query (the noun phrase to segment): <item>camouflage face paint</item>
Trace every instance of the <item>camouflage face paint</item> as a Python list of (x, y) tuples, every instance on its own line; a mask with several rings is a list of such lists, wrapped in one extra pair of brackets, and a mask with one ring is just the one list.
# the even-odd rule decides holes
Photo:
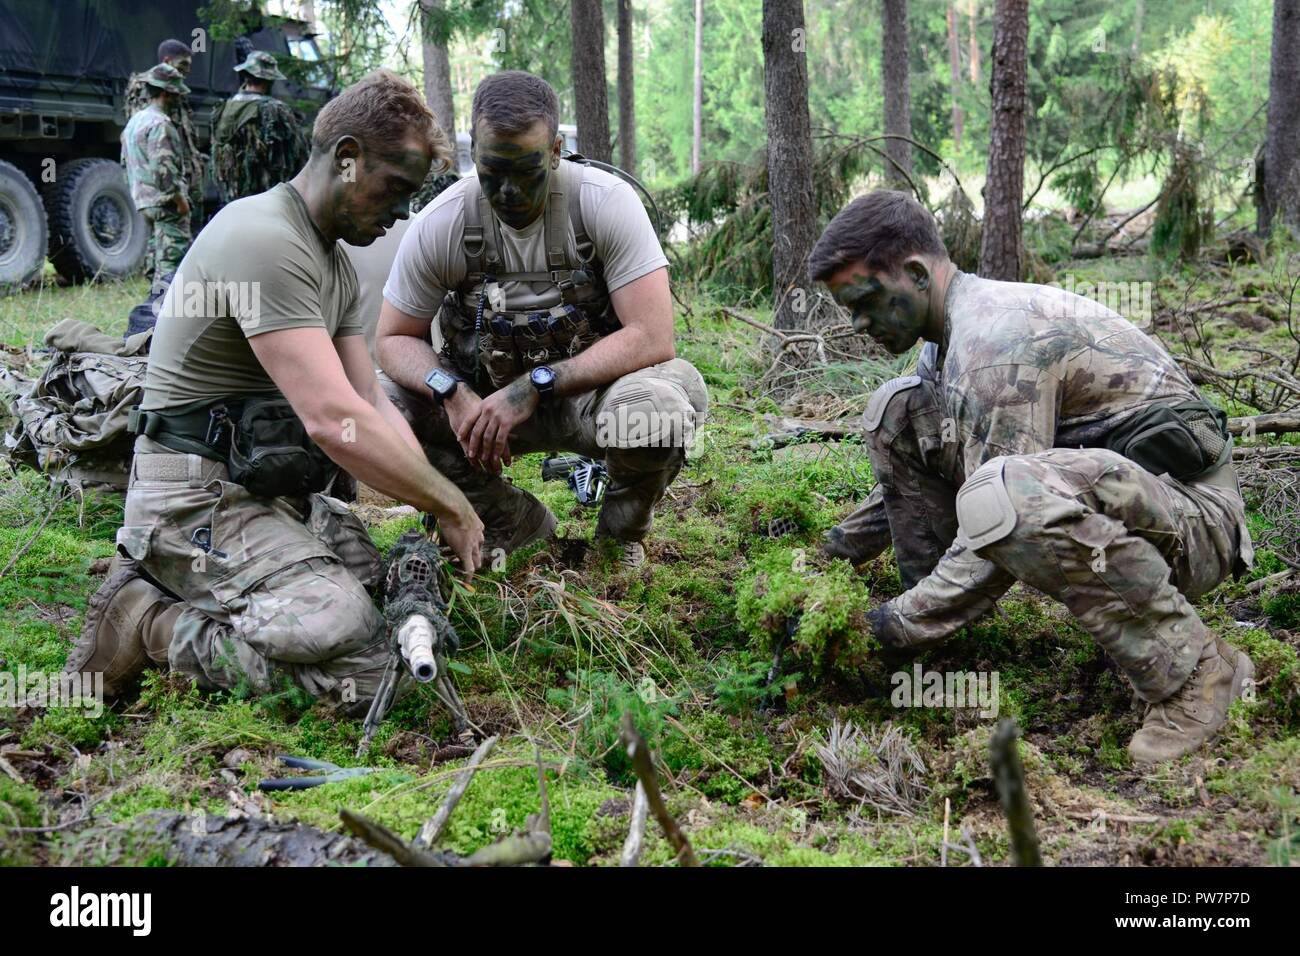
[(911, 348), (922, 334), (925, 312), (928, 306), (928, 298), (905, 273), (895, 276), (855, 265), (830, 278), (827, 284), (837, 302), (851, 312), (853, 325), (856, 331), (870, 335), (893, 354), (901, 354)]
[(529, 130), (519, 133), (503, 133), (495, 131), (480, 120), (473, 146), (473, 156), (481, 188), (498, 218), (510, 228), (521, 229), (536, 221), (544, 212), (555, 155), (554, 144), (544, 122), (539, 119)]
[(380, 237), (398, 220), (409, 216), (411, 198), (421, 185), (430, 166), (431, 157), (424, 145), (409, 140), (398, 152), (389, 156), (362, 157), (356, 164), (351, 182), (347, 176), (339, 176), (334, 220), (339, 238), (358, 246), (369, 245)]

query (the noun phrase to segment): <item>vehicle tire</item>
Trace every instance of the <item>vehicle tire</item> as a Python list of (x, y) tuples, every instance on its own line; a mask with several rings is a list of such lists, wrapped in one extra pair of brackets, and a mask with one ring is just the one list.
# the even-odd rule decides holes
[(38, 192), (24, 173), (12, 164), (0, 160), (0, 289), (19, 287), (37, 278), (44, 265), (47, 239), (47, 222), (45, 208)]
[(119, 164), (108, 159), (88, 158), (71, 161), (57, 168), (55, 182), (46, 187), (45, 201), (49, 214), (49, 256), (59, 274), (73, 281), (100, 278), (122, 278), (137, 272), (142, 266), (148, 238), (148, 224), (134, 208), (124, 171)]

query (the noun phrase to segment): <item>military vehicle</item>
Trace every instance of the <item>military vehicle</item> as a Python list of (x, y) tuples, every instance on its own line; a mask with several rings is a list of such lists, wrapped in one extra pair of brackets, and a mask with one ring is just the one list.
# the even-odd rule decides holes
[[(205, 153), (209, 148), (213, 107), (238, 89), (235, 42), (213, 40), (199, 10), (211, 0), (0, 0), (0, 289), (26, 283), (40, 275), (47, 254), (59, 274), (72, 281), (127, 276), (141, 268), (147, 240), (146, 224), (132, 205), (120, 157), (120, 135), (125, 123), (125, 90), (130, 76), (155, 64), (159, 42), (175, 37), (196, 49), (188, 82), (197, 132)], [(311, 34), (311, 4), (266, 0), (242, 19), (251, 47), (307, 61), (299, 73), (310, 85), (279, 81), (272, 92), (310, 113), (330, 97), (323, 71), (307, 64), (322, 57)], [(220, 198), (210, 177), (205, 186), (205, 210), (213, 213)]]

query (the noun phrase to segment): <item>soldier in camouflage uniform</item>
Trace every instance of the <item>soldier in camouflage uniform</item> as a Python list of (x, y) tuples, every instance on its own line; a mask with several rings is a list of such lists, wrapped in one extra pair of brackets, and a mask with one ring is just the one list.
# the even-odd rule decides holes
[[(539, 499), (508, 481), (500, 472), (516, 453), (563, 449), (605, 461), (610, 479), (594, 534), (615, 542), (625, 567), (642, 565), (653, 510), (684, 463), (687, 446), (707, 412), (707, 391), (698, 370), (675, 354), (667, 262), (646, 211), (627, 182), (595, 168), (561, 159), (556, 92), (544, 81), (524, 72), (508, 71), (486, 78), (475, 92), (472, 114), (476, 176), (452, 184), (416, 217), (404, 237), (385, 288), (376, 347), (389, 397), (407, 418), (433, 464), (462, 489), (486, 524), (488, 549), (508, 552), (552, 535), (558, 520)], [(433, 321), (439, 325), (442, 351), (434, 351), (430, 335)]]
[(188, 198), (189, 186), (184, 159), (184, 144), (178, 129), (169, 117), (181, 97), (190, 92), (177, 69), (167, 64), (158, 64), (144, 75), (151, 94), (150, 106), (131, 117), (122, 133), (122, 162), (126, 169), (134, 205), (151, 225), (153, 254), (149, 267), (156, 291), (170, 282), (191, 242), (191, 209)]
[[(106, 693), (121, 694), (151, 661), (194, 679), (202, 687), (272, 692), (286, 680), (352, 713), (363, 713), (379, 684), (390, 650), (382, 616), (370, 599), (379, 579), (380, 557), (366, 530), (344, 504), (330, 496), (324, 471), (298, 471), (283, 449), (291, 446), (319, 461), (322, 454), (369, 486), (435, 516), (443, 539), (469, 575), (481, 564), (482, 525), (462, 493), (430, 466), (411, 430), (380, 389), (364, 338), (356, 275), (339, 242), (368, 246), (407, 211), (433, 160), (444, 164), (451, 151), (417, 90), (389, 71), (379, 71), (335, 97), (318, 115), (310, 163), (291, 181), (224, 207), (203, 230), (163, 301), (148, 360), (141, 405), (132, 413), (135, 444), (123, 526), (116, 535), (119, 563), (89, 602), (84, 629), (67, 662), (69, 672), (102, 672)], [(269, 479), (294, 474), (290, 483), (251, 487), (231, 450), (231, 433), (265, 436), (265, 429), (244, 429), (240, 418), (255, 400), (273, 401), (281, 418), (274, 438), (253, 439), (282, 449)]]
[[(180, 133), (182, 145), (182, 161), (185, 167), (189, 184), (188, 200), (191, 207), (191, 221), (192, 235), (196, 235), (203, 222), (203, 185), (206, 167), (206, 157), (199, 148), (199, 141), (194, 126), (193, 111), (187, 99), (180, 96), (168, 110), (168, 115)], [(158, 50), (158, 62), (174, 66), (184, 79), (188, 77), (192, 66), (192, 52), (189, 46), (177, 39), (169, 39), (160, 44)], [(130, 76), (125, 94), (127, 119), (149, 106), (150, 100), (145, 72)], [(154, 251), (152, 236), (146, 253), (147, 261), (152, 261)]]
[(988, 280), (959, 272), (950, 262), (929, 213), (905, 194), (879, 190), (850, 204), (830, 223), (810, 257), (810, 270), (853, 315), (854, 325), (900, 355), (921, 337), (938, 347), (936, 374), (893, 379), (875, 392), (865, 412), (866, 441), (906, 592), (871, 613), (875, 634), (887, 647), (917, 649), (933, 645), (985, 613), (1016, 580), (1061, 601), (1122, 669), (1147, 707), (1143, 725), (1128, 746), (1135, 763), (1174, 759), (1210, 741), (1224, 724), (1229, 703), (1252, 685), (1253, 663), (1203, 624), (1190, 602), (1250, 565), (1253, 555), (1223, 413), (1209, 407), (1163, 346), (1109, 309), (1058, 288)]
[(307, 158), (308, 144), (300, 120), (288, 106), (270, 95), (273, 81), (285, 79), (271, 53), (253, 50), (235, 69), (242, 79), (241, 89), (222, 105), (214, 115), (213, 152), (214, 174), (225, 202), (263, 192), (281, 182), (288, 181), (301, 169)]

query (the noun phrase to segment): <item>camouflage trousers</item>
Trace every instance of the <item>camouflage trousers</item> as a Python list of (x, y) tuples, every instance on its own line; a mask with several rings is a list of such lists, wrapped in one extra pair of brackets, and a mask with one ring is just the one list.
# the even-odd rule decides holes
[[(605, 462), (610, 478), (595, 533), (622, 541), (640, 541), (651, 529), (653, 510), (684, 463), (686, 448), (707, 415), (707, 389), (698, 371), (685, 360), (675, 359), (622, 376), (601, 390), (556, 398), (515, 429), (508, 440), (512, 455), (541, 451), (570, 451)], [(430, 398), (399, 386), (381, 373), (380, 378), (386, 393), (413, 428), (431, 463), (466, 495), (485, 526), (485, 548), (501, 547), (508, 551), (525, 517), (543, 507), (535, 496), (513, 485), (507, 478), (471, 467), (451, 428), (446, 412)]]
[(349, 713), (363, 713), (379, 683), (389, 653), (383, 618), (370, 597), (382, 575), (382, 560), (361, 522), (339, 501), (318, 493), (303, 499), (253, 497), (240, 485), (229, 482), (225, 465), (193, 454), (179, 454), (143, 436), (136, 443), (118, 550), (137, 561), (146, 573), (185, 605), (173, 631), (168, 657), (171, 669), (195, 679), (204, 689), (246, 687), (259, 695), (275, 690), (285, 678), (316, 696), (336, 703)]
[(907, 592), (885, 606), (884, 635), (904, 646), (921, 647), (939, 641), (983, 614), (1018, 580), (1062, 602), (1124, 671), (1143, 700), (1161, 701), (1185, 683), (1211, 634), (1190, 603), (1249, 562), (1252, 549), (1244, 519), (1244, 506), (1230, 464), (1201, 480), (1186, 483), (1156, 474), (1107, 449), (1056, 448), (1036, 454), (993, 458), (962, 482), (955, 439), (946, 441), (935, 388), (926, 382), (895, 390), (869, 427), (867, 444)]
[(155, 287), (163, 280), (171, 281), (192, 241), (191, 216), (183, 216), (172, 207), (148, 207), (140, 211), (151, 227), (146, 263)]

